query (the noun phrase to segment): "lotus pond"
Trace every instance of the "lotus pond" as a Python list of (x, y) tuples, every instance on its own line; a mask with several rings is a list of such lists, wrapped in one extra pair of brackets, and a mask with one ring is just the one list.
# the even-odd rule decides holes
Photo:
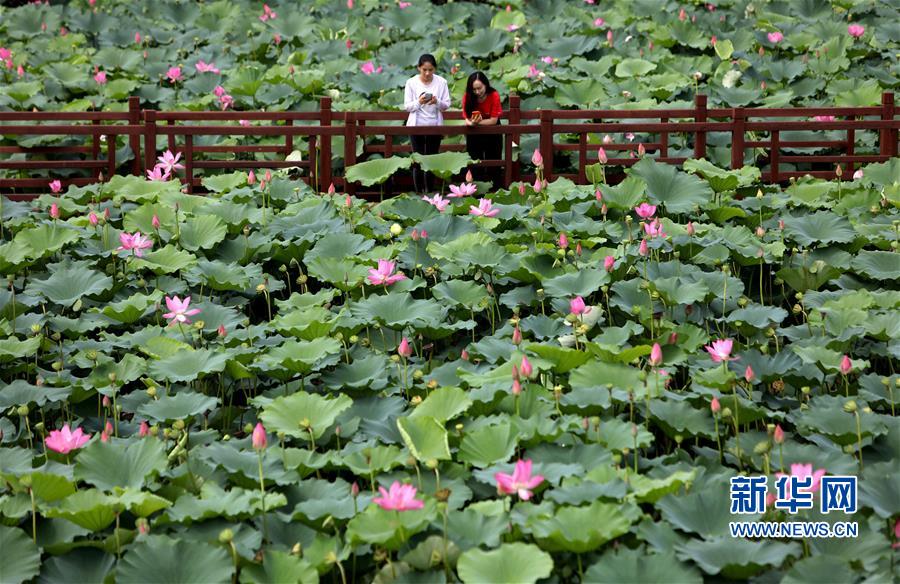
[[(205, 179), (206, 197), (184, 194), (179, 183), (124, 177), (24, 203), (4, 200), (0, 265), (8, 284), (1, 293), (0, 506), (3, 581), (306, 581), (621, 582), (697, 582), (709, 580), (885, 582), (897, 577), (895, 521), (900, 510), (896, 361), (900, 353), (898, 219), (900, 160), (870, 165), (853, 181), (800, 180), (785, 188), (756, 185), (758, 170), (724, 171), (702, 162), (688, 163), (689, 173), (644, 158), (617, 187), (577, 186), (562, 178), (535, 192), (532, 186), (452, 198), (444, 209), (406, 194), (380, 203), (318, 193), (276, 173), (263, 189), (241, 172)], [(730, 477), (784, 473), (859, 475), (859, 536), (854, 539), (731, 539)], [(809, 510), (791, 516), (772, 507), (748, 519), (834, 521), (848, 516)]]

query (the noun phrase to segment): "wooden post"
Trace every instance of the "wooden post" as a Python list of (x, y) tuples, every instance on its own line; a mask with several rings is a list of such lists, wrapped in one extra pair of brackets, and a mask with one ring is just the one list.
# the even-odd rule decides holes
[(346, 178), (346, 169), (350, 166), (356, 163), (355, 145), (356, 139), (356, 118), (354, 112), (346, 112), (344, 131), (344, 189), (347, 194), (354, 195), (356, 190), (355, 185)]
[[(898, 129), (885, 129), (880, 131), (880, 155), (890, 157), (897, 156), (898, 150)], [(885, 121), (893, 121), (895, 114), (895, 105), (893, 92), (883, 92), (882, 97), (882, 106), (881, 119)]]
[[(668, 142), (669, 134), (667, 130), (665, 130), (660, 133), (660, 158), (664, 159), (668, 157)], [(661, 117), (660, 121), (663, 123), (668, 123), (669, 119), (668, 117)]]
[(189, 134), (185, 134), (185, 172), (188, 189), (188, 193), (193, 194), (194, 190), (193, 175), (193, 135)]
[(736, 170), (742, 168), (744, 159), (745, 123), (745, 113), (743, 108), (732, 108), (732, 148), (731, 169)]
[[(323, 134), (320, 138), (320, 145), (319, 157), (321, 184), (323, 188), (327, 189), (333, 182), (332, 175), (332, 138), (330, 134)], [(324, 97), (320, 99), (320, 126), (325, 127), (331, 126), (333, 117), (332, 112), (332, 101), (330, 97)]]
[(780, 149), (780, 134), (779, 130), (772, 130), (771, 136), (770, 159), (770, 183), (776, 184), (780, 182), (780, 171), (779, 167)]
[(540, 149), (543, 160), (544, 167), (543, 174), (546, 181), (551, 182), (553, 174), (553, 123), (552, 112), (549, 110), (540, 110)]
[[(102, 121), (96, 119), (91, 121), (94, 128), (94, 132), (92, 135), (92, 157), (93, 161), (99, 161), (100, 153), (100, 144), (99, 137), (103, 130), (99, 127)], [(99, 180), (100, 171), (98, 167), (95, 173), (95, 179)]]
[[(293, 146), (293, 134), (285, 134), (285, 158), (292, 153), (294, 149)], [(285, 119), (285, 125), (289, 127), (293, 126), (293, 119)]]
[[(168, 136), (168, 148), (174, 155), (176, 152), (176, 144), (175, 135), (171, 132)], [(166, 125), (171, 127), (175, 125), (175, 120), (171, 119), (166, 120)]]
[[(847, 129), (846, 148), (846, 152), (849, 158), (855, 155), (855, 129)], [(852, 161), (847, 163), (846, 167), (842, 170), (849, 176), (852, 176), (854, 169), (854, 164)], [(854, 116), (847, 116), (847, 120), (854, 120)]]
[(107, 135), (106, 146), (107, 144), (107, 168), (105, 180), (109, 181), (116, 171), (116, 147), (117, 137), (115, 134)]
[[(704, 123), (707, 122), (707, 96), (702, 94), (695, 95), (695, 121)], [(694, 153), (694, 159), (705, 158), (706, 154), (707, 134), (706, 130), (700, 131), (695, 132)]]
[[(521, 170), (520, 165), (514, 157), (512, 142), (519, 144), (520, 135), (513, 133), (506, 134), (504, 159), (506, 163), (505, 180), (505, 187), (508, 188), (511, 183), (521, 179)], [(517, 125), (521, 123), (520, 97), (515, 94), (511, 94), (509, 98), (509, 112), (508, 117), (510, 125)]]
[(586, 132), (579, 133), (579, 165), (578, 182), (584, 185), (587, 181), (586, 175), (587, 155), (587, 136)]
[(155, 165), (156, 159), (156, 139), (157, 135), (156, 120), (157, 111), (153, 110), (146, 110), (143, 112), (145, 129), (144, 136), (144, 160), (145, 166), (144, 171), (151, 171)]
[[(132, 175), (141, 175), (141, 162), (140, 135), (132, 133), (129, 137), (129, 144), (133, 154), (133, 158), (131, 168)], [(129, 125), (136, 126), (140, 125), (141, 120), (140, 103), (140, 98), (132, 95), (129, 99)]]

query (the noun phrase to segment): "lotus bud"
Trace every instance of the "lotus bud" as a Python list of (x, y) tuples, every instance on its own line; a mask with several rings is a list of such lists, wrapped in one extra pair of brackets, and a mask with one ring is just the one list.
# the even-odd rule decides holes
[(522, 391), (522, 387), (520, 382), (518, 378), (514, 378), (512, 382), (512, 387), (511, 392), (512, 390), (513, 395), (520, 395)]
[(752, 368), (749, 364), (745, 369), (744, 376), (746, 383), (752, 383), (756, 377)]
[(844, 355), (841, 360), (840, 365), (840, 371), (844, 376), (850, 373), (852, 369), (852, 363), (848, 355)]
[(465, 176), (465, 181), (468, 183), (472, 183), (473, 181), (473, 176), (471, 172), (471, 170), (467, 170), (467, 172)]
[(467, 361), (469, 360), (469, 354), (467, 350), (465, 349), (463, 349), (460, 356), (461, 359)]
[(419, 237), (419, 233), (418, 230), (414, 229), (413, 230), (410, 235), (410, 238), (414, 241), (418, 241)]
[(660, 365), (663, 361), (663, 357), (661, 348), (658, 343), (654, 343), (652, 347), (649, 362), (651, 366), (655, 367)]
[(721, 410), (721, 406), (719, 401), (716, 396), (711, 400), (710, 408), (713, 414), (717, 414)]
[(542, 189), (542, 184), (540, 180), (536, 178), (534, 183), (533, 185), (533, 189), (536, 193), (540, 193)]
[(256, 450), (264, 450), (267, 446), (267, 435), (264, 426), (258, 421), (253, 430), (251, 440), (252, 447)]
[(678, 339), (678, 333), (676, 332), (671, 332), (668, 338), (668, 344), (673, 345), (677, 343)]
[(535, 148), (533, 155), (531, 159), (532, 164), (536, 167), (543, 167), (543, 158), (539, 150)]
[(398, 347), (397, 352), (401, 356), (405, 358), (409, 358), (412, 354), (412, 349), (407, 338), (403, 337), (401, 342)]
[(600, 163), (604, 165), (608, 163), (608, 156), (604, 148), (600, 147), (598, 150), (598, 159)]
[(26, 405), (22, 405), (22, 406), (17, 407), (16, 412), (20, 417), (24, 417), (29, 415), (29, 407)]
[(522, 335), (518, 325), (514, 328), (512, 339), (513, 344), (518, 345), (522, 342)]
[(523, 356), (520, 366), (520, 370), (523, 376), (529, 379), (533, 376), (533, 368), (530, 362), (527, 357), (528, 356)]
[(154, 398), (156, 397), (157, 392), (156, 387), (150, 386), (146, 391), (149, 397)]
[(776, 425), (773, 434), (773, 439), (776, 444), (783, 444), (785, 436), (784, 437), (784, 432), (780, 425)]
[(601, 190), (597, 189), (595, 192), (595, 198), (598, 202), (602, 202), (603, 198), (603, 196)]

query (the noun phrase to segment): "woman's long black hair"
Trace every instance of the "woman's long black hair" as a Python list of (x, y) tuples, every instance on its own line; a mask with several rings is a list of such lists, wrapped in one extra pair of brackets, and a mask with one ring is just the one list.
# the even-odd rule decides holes
[(478, 103), (478, 99), (473, 90), (473, 84), (476, 79), (485, 85), (486, 90), (484, 96), (488, 96), (496, 91), (491, 85), (488, 79), (484, 73), (480, 71), (476, 71), (468, 77), (466, 88), (466, 102), (465, 113), (467, 117), (471, 117), (471, 114), (477, 109)]

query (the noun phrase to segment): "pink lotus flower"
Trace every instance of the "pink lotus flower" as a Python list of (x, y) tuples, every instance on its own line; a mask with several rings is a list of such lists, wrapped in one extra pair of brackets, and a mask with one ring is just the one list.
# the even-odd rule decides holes
[(96, 226), (97, 225), (99, 221), (98, 217), (95, 212), (91, 211), (88, 216), (89, 222), (92, 226)]
[(541, 58), (541, 61), (545, 63), (546, 64), (552, 64), (553, 62), (553, 58), (549, 56), (545, 56)]
[(533, 185), (533, 189), (535, 193), (540, 193), (542, 190), (542, 183), (539, 178), (536, 178), (534, 183)]
[(195, 66), (196, 70), (201, 73), (208, 72), (219, 74), (220, 70), (212, 63), (207, 63), (200, 59)]
[(378, 269), (370, 268), (368, 278), (370, 284), (375, 285), (381, 285), (388, 286), (399, 281), (406, 279), (406, 275), (401, 272), (394, 273), (395, 267), (395, 262), (384, 259), (378, 260)]
[(710, 407), (711, 411), (714, 415), (720, 412), (721, 408), (721, 406), (719, 400), (715, 396), (710, 403)]
[(855, 38), (861, 37), (865, 33), (865, 28), (861, 25), (856, 24), (852, 24), (848, 26), (848, 33)]
[(606, 256), (604, 259), (604, 268), (607, 272), (611, 272), (615, 266), (615, 256)]
[(163, 317), (170, 320), (170, 325), (177, 323), (191, 324), (189, 317), (201, 313), (200, 309), (189, 309), (191, 297), (187, 296), (182, 301), (177, 295), (173, 297), (165, 296), (166, 305), (170, 312), (163, 314)]
[(849, 374), (852, 370), (852, 363), (848, 355), (844, 355), (841, 360), (840, 365), (840, 372), (844, 375)]
[(58, 219), (60, 217), (60, 213), (58, 205), (56, 203), (52, 203), (50, 207), (49, 213), (50, 217), (54, 219)]
[(722, 362), (732, 360), (735, 358), (730, 357), (733, 345), (733, 341), (730, 339), (720, 339), (715, 341), (710, 345), (704, 347), (708, 352), (714, 362)]
[(151, 248), (153, 244), (152, 240), (144, 236), (140, 232), (136, 232), (132, 235), (122, 231), (119, 236), (121, 245), (115, 251), (132, 251), (133, 255), (138, 257), (142, 257), (142, 250), (145, 249)]
[(517, 494), (520, 499), (526, 501), (530, 499), (532, 495), (532, 490), (541, 484), (544, 480), (543, 475), (536, 475), (532, 476), (532, 460), (518, 460), (512, 475), (498, 472), (494, 476), (497, 483), (498, 492), (502, 494)]
[(639, 157), (643, 157), (646, 153), (646, 150), (643, 143), (638, 143), (637, 153)]
[(60, 180), (54, 180), (49, 183), (50, 190), (54, 193), (58, 193), (62, 191), (62, 185)]
[(398, 3), (398, 7), (402, 10), (412, 5), (411, 2), (407, 2), (401, 1), (399, 2)]
[(363, 73), (367, 75), (370, 75), (374, 73), (380, 73), (383, 69), (380, 67), (376, 68), (372, 61), (366, 61), (360, 68)]
[(73, 433), (71, 430), (69, 424), (65, 424), (61, 430), (52, 430), (45, 439), (45, 444), (47, 448), (61, 454), (66, 454), (73, 450), (79, 449), (90, 440), (90, 435), (84, 434), (81, 428), (76, 428)]
[(167, 175), (179, 169), (184, 169), (183, 165), (178, 163), (181, 156), (180, 152), (174, 155), (170, 150), (166, 150), (162, 157), (158, 157), (158, 161), (163, 167)]
[(685, 21), (687, 17), (686, 12), (682, 7), (679, 12), (678, 17), (679, 21)]
[(16, 70), (17, 76), (21, 78), (22, 77), (24, 76), (25, 72), (23, 65), (19, 65)]
[(499, 209), (493, 208), (491, 199), (480, 199), (479, 202), (478, 207), (470, 206), (470, 210), (469, 214), (472, 215), (488, 217), (493, 217), (499, 213)]
[(449, 185), (450, 194), (447, 195), (448, 198), (457, 198), (474, 195), (477, 191), (477, 186), (472, 183), (463, 183), (459, 185)]
[(400, 356), (405, 358), (409, 358), (413, 353), (412, 349), (407, 338), (403, 337), (401, 342), (398, 347), (397, 352)]
[(541, 152), (537, 149), (535, 149), (532, 156), (531, 161), (535, 167), (539, 167), (543, 166), (543, 158)]
[(656, 212), (657, 208), (655, 205), (651, 205), (647, 203), (642, 203), (642, 204), (634, 208), (634, 210), (639, 217), (643, 219), (647, 219), (653, 217)]
[[(802, 480), (808, 477), (812, 478), (811, 487), (807, 490), (814, 493), (819, 490), (821, 477), (825, 475), (827, 471), (824, 469), (818, 469), (814, 471), (812, 463), (803, 464), (799, 463), (791, 464), (791, 470), (789, 474)], [(776, 472), (776, 479), (785, 476), (785, 474), (780, 472)]]
[(253, 186), (256, 182), (256, 178), (254, 170), (250, 170), (247, 176), (247, 184)]
[(526, 75), (528, 78), (540, 77), (542, 73), (541, 72), (534, 64), (530, 64), (529, 69), (529, 70)]
[(253, 449), (258, 450), (264, 450), (267, 446), (267, 435), (264, 426), (259, 422), (257, 422), (252, 433), (251, 442)]
[(602, 18), (596, 18), (593, 22), (594, 26), (597, 27), (602, 27), (605, 23), (604, 19)]
[(169, 68), (166, 74), (166, 76), (171, 83), (175, 83), (183, 80), (182, 71), (181, 67), (174, 66)]
[(608, 45), (612, 47), (613, 42), (614, 34), (613, 36), (613, 32), (610, 28), (608, 31), (606, 36)]
[(863, 178), (864, 177), (863, 170), (861, 169), (856, 170), (852, 176), (853, 180), (859, 180)]
[(214, 94), (218, 97), (222, 98), (221, 97), (227, 93), (225, 89), (222, 86), (218, 85), (214, 88)]
[(150, 435), (150, 426), (146, 420), (142, 421), (139, 427), (139, 436), (143, 438)]
[(649, 254), (649, 248), (646, 239), (642, 239), (638, 249), (638, 252), (640, 256), (645, 257)]
[(776, 44), (782, 41), (784, 37), (782, 33), (778, 31), (767, 33), (767, 37), (770, 43)]
[(825, 122), (831, 122), (836, 120), (836, 117), (832, 115), (818, 115), (812, 117), (810, 121)]
[(598, 149), (598, 159), (601, 164), (607, 164), (608, 160), (608, 157), (606, 152), (604, 148), (603, 149), (602, 147)]
[(227, 337), (227, 332), (226, 328), (224, 324), (220, 324), (217, 329), (217, 333), (218, 337), (223, 338)]
[(102, 71), (97, 71), (93, 77), (96, 83), (102, 85), (107, 83), (107, 77), (106, 72)]
[(444, 199), (440, 194), (436, 194), (430, 198), (424, 195), (421, 199), (427, 202), (436, 207), (439, 212), (443, 212), (449, 204), (451, 202), (447, 199)]
[(415, 498), (417, 490), (414, 486), (407, 484), (402, 484), (398, 481), (394, 481), (387, 491), (384, 487), (379, 487), (380, 497), (373, 498), (373, 502), (383, 509), (400, 511), (415, 510), (421, 509), (425, 506), (423, 501)]
[(514, 24), (509, 24), (508, 26), (507, 24), (506, 30), (509, 32), (513, 32), (519, 29), (519, 26)]
[(159, 229), (161, 225), (158, 215), (154, 214), (152, 217), (151, 222), (152, 227), (157, 230)]
[(754, 371), (750, 365), (748, 365), (745, 370), (744, 374), (744, 378), (747, 383), (751, 383), (755, 380), (756, 376)]
[(511, 391), (513, 395), (520, 395), (522, 391), (521, 383), (518, 377), (514, 377), (512, 384)]
[(773, 439), (776, 444), (783, 444), (785, 437), (784, 432), (780, 425), (776, 425), (775, 429), (773, 433)]
[(630, 132), (629, 132), (624, 135), (625, 137), (628, 141), (633, 141), (635, 138), (635, 134)]
[(564, 233), (560, 233), (558, 240), (558, 244), (561, 249), (565, 249), (568, 247), (569, 243), (568, 239), (565, 233), (563, 232)]
[(574, 299), (570, 300), (570, 313), (579, 316), (590, 312), (591, 308), (586, 306), (585, 302), (581, 296), (576, 296)]
[(263, 7), (265, 13), (258, 18), (264, 22), (268, 20), (273, 20), (277, 18), (277, 14), (265, 3)]
[(142, 38), (140, 33), (138, 32), (136, 32), (134, 37), (134, 41), (136, 44), (140, 44), (142, 42)]
[(695, 233), (695, 228), (692, 222), (690, 220), (686, 226), (686, 231), (689, 236), (693, 236)]
[(656, 219), (652, 221), (644, 224), (644, 230), (647, 236), (652, 238), (657, 237), (666, 237), (667, 235), (663, 230), (661, 223)]
[(516, 325), (513, 332), (512, 336), (512, 340), (513, 344), (518, 346), (523, 340), (522, 336), (521, 331), (518, 325)]
[(661, 348), (658, 343), (654, 343), (653, 347), (652, 347), (649, 361), (650, 365), (655, 367), (660, 365), (663, 361), (663, 357)]
[(531, 379), (533, 372), (533, 367), (530, 362), (527, 358), (527, 356), (523, 356), (522, 360), (520, 364), (519, 369), (522, 375), (527, 378)]
[(153, 169), (147, 171), (147, 176), (148, 180), (153, 181), (166, 181), (170, 179), (170, 174), (168, 170), (166, 170), (164, 166), (158, 163)]

